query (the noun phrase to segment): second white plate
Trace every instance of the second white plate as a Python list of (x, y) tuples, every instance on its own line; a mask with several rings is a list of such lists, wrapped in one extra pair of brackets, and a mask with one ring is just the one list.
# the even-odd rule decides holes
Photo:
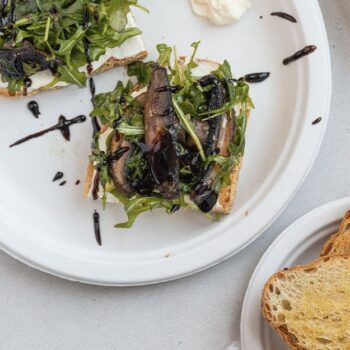
[(339, 200), (329, 203), (314, 210), (301, 218), (284, 231), (272, 244), (260, 261), (253, 274), (247, 290), (242, 310), (241, 323), (241, 332), (242, 350), (288, 350), (288, 348), (262, 317), (261, 312), (260, 303), (262, 290), (266, 282), (272, 274), (283, 269), (285, 267), (290, 267), (295, 265), (306, 264), (314, 260), (320, 256), (321, 248), (327, 239), (338, 230), (340, 222), (344, 214), (350, 207), (350, 197)]

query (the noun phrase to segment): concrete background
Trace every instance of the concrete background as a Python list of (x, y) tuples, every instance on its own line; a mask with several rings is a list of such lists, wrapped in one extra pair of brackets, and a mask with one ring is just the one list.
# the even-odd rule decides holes
[(350, 154), (350, 100), (349, 96), (350, 88), (350, 0), (320, 0), (327, 28), (332, 58), (334, 91), (329, 125), (322, 148), (314, 167), (303, 186), (279, 219), (253, 244), (239, 254), (218, 266), (194, 276), (170, 283), (155, 286), (119, 289), (87, 286), (69, 282), (32, 270), (0, 252), (0, 350), (82, 349), (87, 350), (158, 350), (162, 349), (209, 350), (223, 350), (239, 337), (240, 313), (245, 291), (251, 274), (260, 257), (276, 236), (295, 220), (312, 209), (332, 200), (350, 195)]

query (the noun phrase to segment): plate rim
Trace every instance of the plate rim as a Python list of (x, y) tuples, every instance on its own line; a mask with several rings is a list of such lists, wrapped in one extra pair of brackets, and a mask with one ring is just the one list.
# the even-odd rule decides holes
[[(303, 215), (293, 222), (277, 236), (267, 249), (257, 264), (252, 274), (247, 287), (242, 306), (240, 326), (241, 342), (242, 350), (247, 350), (253, 348), (249, 342), (254, 341), (252, 334), (247, 331), (247, 325), (251, 323), (252, 319), (257, 319), (262, 320), (261, 311), (260, 307), (254, 310), (254, 315), (250, 317), (248, 316), (252, 303), (257, 303), (260, 305), (260, 298), (256, 301), (256, 284), (262, 270), (265, 264), (269, 262), (269, 257), (274, 254), (275, 249), (281, 250), (280, 243), (291, 237), (297, 246), (301, 240), (305, 241), (324, 228), (328, 225), (332, 224), (336, 219), (340, 221), (344, 212), (350, 205), (350, 196), (328, 202), (315, 208)], [(287, 251), (283, 250), (283, 256), (278, 259), (286, 259), (294, 248), (292, 244)], [(304, 225), (313, 225), (313, 229), (303, 231)], [(260, 342), (262, 348), (257, 348), (255, 342), (254, 349), (259, 350), (264, 350), (264, 344)], [(270, 271), (264, 277), (264, 281), (267, 281), (271, 274)], [(293, 232), (306, 232), (297, 236)], [(339, 217), (334, 217), (338, 212), (342, 212)], [(259, 297), (262, 290), (259, 289)]]
[[(317, 0), (313, 0), (310, 6), (313, 6), (315, 11), (315, 21), (318, 21), (321, 31), (319, 34), (323, 48), (322, 63), (326, 69), (323, 73), (323, 78), (325, 82), (323, 92), (326, 97), (323, 108), (323, 121), (316, 130), (313, 130), (313, 134), (317, 133), (312, 150), (307, 156), (303, 169), (303, 173), (299, 178), (297, 184), (283, 194), (279, 195), (284, 198), (279, 205), (274, 204), (275, 211), (266, 222), (259, 222), (255, 234), (251, 235), (250, 239), (234, 249), (226, 248), (221, 240), (221, 252), (215, 251), (215, 257), (208, 258), (208, 252), (212, 253), (212, 247), (208, 248), (206, 243), (201, 247), (202, 253), (198, 254), (199, 248), (195, 249), (197, 256), (188, 259), (193, 263), (190, 267), (186, 263), (182, 263), (182, 268), (174, 267), (178, 262), (175, 258), (180, 259), (182, 254), (170, 259), (162, 259), (162, 268), (157, 270), (158, 276), (145, 273), (141, 278), (138, 273), (133, 273), (134, 276), (122, 277), (114, 275), (107, 278), (99, 273), (100, 271), (95, 272), (93, 278), (85, 273), (82, 267), (78, 273), (68, 273), (60, 263), (41, 263), (45, 260), (43, 256), (51, 252), (45, 252), (41, 258), (33, 258), (33, 254), (26, 254), (22, 246), (21, 253), (15, 245), (6, 244), (1, 239), (0, 246), (1, 249), (16, 259), (34, 268), (68, 280), (78, 281), (84, 283), (109, 286), (130, 286), (151, 284), (168, 281), (191, 275), (211, 267), (227, 259), (240, 251), (250, 244), (262, 234), (278, 217), (283, 211), (298, 190), (310, 171), (319, 152), (326, 128), (329, 114), (332, 86), (330, 57), (328, 41), (327, 35), (321, 11)], [(271, 193), (276, 193), (280, 190), (276, 184), (269, 193), (264, 198), (261, 202), (273, 201)], [(2, 231), (11, 232), (11, 229), (4, 223), (0, 221), (0, 238)], [(280, 183), (285, 178), (287, 174), (283, 173), (278, 180)], [(33, 249), (39, 249), (41, 245), (34, 246), (35, 242), (29, 242), (33, 245)], [(304, 139), (312, 131), (305, 131)], [(298, 139), (295, 146), (302, 142)], [(169, 266), (173, 268), (170, 272)], [(82, 260), (82, 264), (87, 263)], [(204, 262), (204, 256), (207, 260)]]

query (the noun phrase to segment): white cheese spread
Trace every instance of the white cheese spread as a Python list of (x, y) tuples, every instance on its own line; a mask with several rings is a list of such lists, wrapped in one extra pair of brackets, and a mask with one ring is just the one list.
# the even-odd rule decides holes
[(192, 6), (194, 13), (200, 16), (205, 17), (217, 25), (227, 25), (236, 22), (252, 7), (251, 0), (191, 0)]

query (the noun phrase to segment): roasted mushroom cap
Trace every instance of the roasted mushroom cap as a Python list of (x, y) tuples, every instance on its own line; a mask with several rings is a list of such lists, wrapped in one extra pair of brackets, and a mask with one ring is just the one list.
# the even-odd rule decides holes
[[(224, 114), (209, 120), (209, 129), (207, 139), (204, 148), (206, 156), (217, 154), (228, 156), (229, 152), (229, 145), (233, 138), (234, 126), (234, 120), (233, 115), (229, 116)], [(197, 184), (191, 194), (192, 201), (204, 212), (210, 212), (216, 204), (218, 198), (218, 194), (213, 187), (216, 176), (219, 169), (217, 165), (210, 164), (207, 168), (203, 168), (199, 174)], [(226, 101), (226, 97), (225, 90), (221, 82), (220, 82), (214, 77), (210, 75), (201, 79), (207, 86), (210, 82), (215, 83), (211, 91), (208, 106), (208, 110), (214, 110), (222, 107)]]
[(129, 182), (128, 173), (128, 168), (127, 164), (133, 149), (133, 145), (130, 141), (124, 140), (116, 133), (113, 138), (111, 142), (111, 156), (107, 159), (109, 172), (114, 184), (118, 191), (129, 197), (133, 195), (134, 192)]
[(145, 124), (145, 137), (146, 143), (151, 149), (151, 154), (150, 159), (152, 172), (156, 184), (156, 188), (163, 197), (169, 199), (176, 199), (179, 195), (179, 160), (177, 152), (177, 131), (175, 127), (176, 121), (174, 110), (172, 104), (172, 98), (170, 90), (170, 85), (166, 69), (157, 64), (154, 64), (151, 79), (148, 87), (144, 118)]

